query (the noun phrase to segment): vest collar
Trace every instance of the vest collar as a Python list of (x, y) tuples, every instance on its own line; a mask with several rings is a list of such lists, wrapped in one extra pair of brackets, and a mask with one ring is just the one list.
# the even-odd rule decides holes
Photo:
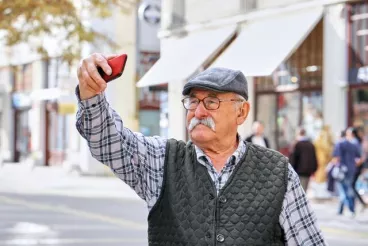
[[(234, 165), (238, 164), (242, 157), (246, 151), (246, 145), (244, 139), (242, 139), (240, 135), (237, 135), (238, 140), (239, 138), (239, 143), (238, 147), (234, 152), (229, 158), (227, 161), (225, 166), (232, 164)], [(204, 153), (200, 148), (193, 144), (195, 148), (197, 159), (197, 161), (201, 164), (205, 166), (210, 165), (212, 166), (212, 163), (209, 157), (204, 154)]]

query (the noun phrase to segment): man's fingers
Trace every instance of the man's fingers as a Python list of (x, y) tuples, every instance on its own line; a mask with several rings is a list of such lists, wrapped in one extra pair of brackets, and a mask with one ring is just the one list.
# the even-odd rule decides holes
[(108, 60), (112, 59), (118, 56), (117, 54), (112, 54), (110, 55), (104, 55), (105, 59)]
[(100, 85), (95, 82), (90, 76), (87, 70), (85, 70), (82, 74), (81, 76), (83, 77), (82, 84), (84, 87), (86, 89), (91, 88), (88, 90), (91, 90), (97, 94), (98, 93), (102, 90), (101, 89)]
[[(96, 67), (100, 67), (107, 75), (110, 75), (112, 72), (111, 68), (107, 62), (108, 58), (101, 54), (93, 54), (92, 56), (94, 59), (94, 64)], [(99, 78), (95, 78), (95, 74), (93, 74), (92, 77), (95, 80)]]
[(90, 92), (98, 94), (100, 92), (96, 92), (88, 83), (86, 86), (86, 90), (88, 90)]
[(107, 85), (105, 80), (102, 77), (98, 70), (100, 68), (107, 74), (111, 75), (112, 71), (108, 63), (108, 59), (112, 59), (118, 55), (104, 55), (97, 53), (95, 53), (84, 59), (80, 63), (77, 73), (79, 82), (81, 98), (83, 100), (93, 97), (93, 96), (102, 92), (105, 90)]
[(95, 83), (99, 86), (101, 90), (105, 88), (106, 86), (106, 81), (102, 79), (102, 78), (99, 72), (98, 73), (98, 68), (93, 64), (88, 64), (87, 68), (88, 74)]

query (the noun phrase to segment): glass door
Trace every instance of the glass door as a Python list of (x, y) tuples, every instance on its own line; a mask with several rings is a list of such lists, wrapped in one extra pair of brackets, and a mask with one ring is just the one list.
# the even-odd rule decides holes
[(323, 101), (322, 92), (320, 91), (316, 91), (314, 92), (307, 92), (303, 93), (302, 100), (302, 106), (303, 104), (301, 119), (301, 124), (306, 131), (307, 136), (312, 140), (316, 138), (322, 128), (323, 124), (323, 110), (322, 106)]
[(295, 138), (295, 133), (299, 125), (300, 119), (300, 92), (291, 92), (278, 94), (277, 103), (278, 110), (277, 111), (277, 142), (278, 150), (283, 154), (287, 156), (289, 155), (291, 147), (294, 142)]

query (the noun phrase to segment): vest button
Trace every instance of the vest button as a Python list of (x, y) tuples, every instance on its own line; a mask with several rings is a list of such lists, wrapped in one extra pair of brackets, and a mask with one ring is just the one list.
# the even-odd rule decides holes
[(223, 235), (222, 234), (218, 234), (216, 237), (217, 241), (220, 242), (224, 242), (225, 239)]
[(219, 201), (222, 203), (226, 203), (227, 201), (226, 197), (222, 196), (219, 198)]

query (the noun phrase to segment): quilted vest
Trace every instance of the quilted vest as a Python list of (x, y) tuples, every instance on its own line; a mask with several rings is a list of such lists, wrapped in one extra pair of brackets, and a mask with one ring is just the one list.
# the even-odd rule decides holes
[(226, 184), (217, 195), (215, 186), (206, 168), (197, 161), (195, 149), (192, 143), (186, 143), (171, 139), (167, 142), (163, 184), (159, 198), (151, 210), (148, 217), (148, 229), (149, 245), (231, 245), (284, 245), (283, 232), (279, 223), (279, 217), (287, 185), (288, 159), (278, 152), (246, 142), (246, 152), (237, 165)]

